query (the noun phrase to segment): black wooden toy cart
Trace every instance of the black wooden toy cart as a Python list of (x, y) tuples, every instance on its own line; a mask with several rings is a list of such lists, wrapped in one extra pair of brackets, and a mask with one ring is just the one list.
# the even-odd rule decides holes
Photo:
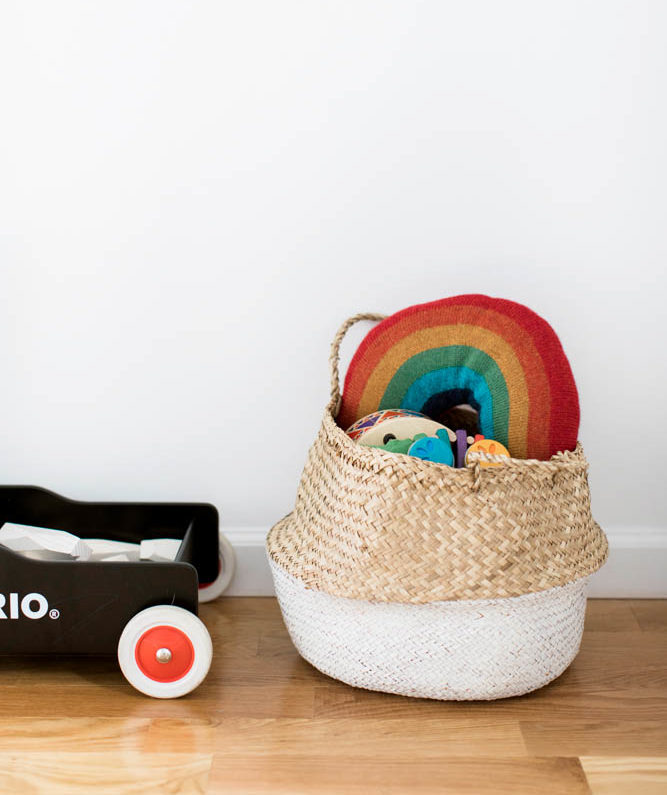
[(67, 531), (78, 536), (107, 539), (137, 544), (142, 540), (163, 538), (182, 539), (175, 561), (114, 561), (35, 560), (0, 545), (0, 654), (118, 654), (119, 664), (128, 681), (141, 692), (160, 698), (178, 697), (192, 691), (205, 678), (212, 659), (212, 645), (207, 629), (197, 616), (198, 603), (219, 595), (231, 578), (234, 565), (233, 552), (229, 543), (218, 531), (218, 513), (213, 505), (193, 503), (110, 503), (74, 501), (37, 486), (0, 486), (0, 525), (8, 522)]

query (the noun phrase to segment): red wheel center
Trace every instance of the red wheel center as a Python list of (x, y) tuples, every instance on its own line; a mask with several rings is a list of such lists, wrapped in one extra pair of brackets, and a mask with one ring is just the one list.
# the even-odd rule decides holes
[[(137, 642), (135, 648), (135, 660), (140, 670), (149, 678), (155, 681), (164, 683), (176, 681), (184, 677), (193, 666), (195, 655), (194, 648), (188, 636), (180, 629), (170, 626), (156, 626), (143, 633)], [(167, 657), (171, 658), (166, 662), (161, 662), (157, 657)], [(170, 654), (165, 654), (163, 650), (167, 650)]]

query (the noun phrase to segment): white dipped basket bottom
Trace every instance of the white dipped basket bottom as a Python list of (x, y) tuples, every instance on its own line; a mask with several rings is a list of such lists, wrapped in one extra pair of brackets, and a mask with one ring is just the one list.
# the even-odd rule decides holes
[(267, 544), (276, 593), (287, 629), (300, 655), (322, 672), (353, 686), (399, 694), (445, 700), (493, 699), (520, 695), (546, 685), (566, 669), (578, 652), (583, 629), (587, 579), (607, 558), (606, 538), (591, 516), (586, 461), (581, 446), (545, 461), (503, 459), (503, 466), (482, 468), (478, 461), (463, 470), (355, 444), (334, 422), (340, 401), (338, 382), (338, 348), (347, 328), (359, 319), (380, 319), (378, 315), (359, 315), (344, 323), (332, 346), (332, 398), (304, 468), (294, 510), (271, 529)]
[(579, 650), (586, 606), (585, 579), (544, 591), (515, 597), (484, 600), (441, 601), (422, 605), (372, 602), (335, 596), (307, 588), (303, 582), (271, 562), (276, 593), (289, 634), (300, 655), (323, 673), (356, 687), (418, 697), (446, 700), (488, 700), (524, 694), (548, 684), (567, 668)]

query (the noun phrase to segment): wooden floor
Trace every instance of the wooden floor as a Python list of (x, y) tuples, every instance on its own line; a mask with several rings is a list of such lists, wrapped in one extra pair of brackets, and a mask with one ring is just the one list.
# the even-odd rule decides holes
[(352, 689), (319, 673), (299, 658), (288, 639), (275, 600), (227, 598), (201, 609), (214, 641), (214, 664), (206, 682), (190, 696), (176, 701), (151, 700), (130, 688), (111, 659), (31, 660), (0, 658), (0, 793), (190, 793), (633, 793), (667, 793), (667, 601), (590, 601), (581, 653), (568, 671), (552, 685), (528, 696), (499, 702), (450, 703), (416, 700)]

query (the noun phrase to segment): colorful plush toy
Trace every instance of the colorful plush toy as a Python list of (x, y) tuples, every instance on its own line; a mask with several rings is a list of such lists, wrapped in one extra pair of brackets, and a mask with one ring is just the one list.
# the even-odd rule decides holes
[(360, 444), (368, 446), (378, 446), (391, 439), (404, 439), (413, 437), (418, 433), (433, 434), (444, 427), (441, 423), (436, 422), (418, 411), (395, 409), (385, 409), (363, 417), (347, 429), (346, 433), (352, 439)]
[(576, 444), (579, 421), (578, 394), (571, 370), (558, 338), (547, 322), (526, 307), (510, 301), (479, 295), (464, 295), (411, 307), (388, 317), (371, 330), (359, 347), (347, 372), (338, 422), (344, 428), (370, 412), (397, 407), (421, 412), (446, 425), (448, 410), (466, 403), (478, 412), (478, 432), (505, 445), (513, 457), (545, 459), (559, 451), (572, 450)]
[(446, 465), (453, 466), (454, 460), (450, 438), (453, 434), (449, 429), (444, 428), (437, 431), (435, 436), (428, 436), (423, 433), (417, 434), (413, 438), (401, 439), (391, 439), (380, 445), (371, 445), (389, 452), (403, 454)]
[(425, 460), (443, 464), (450, 466), (454, 465), (454, 458), (449, 437), (448, 430), (438, 431), (435, 437), (424, 436), (420, 438), (416, 437), (408, 452), (409, 455)]

